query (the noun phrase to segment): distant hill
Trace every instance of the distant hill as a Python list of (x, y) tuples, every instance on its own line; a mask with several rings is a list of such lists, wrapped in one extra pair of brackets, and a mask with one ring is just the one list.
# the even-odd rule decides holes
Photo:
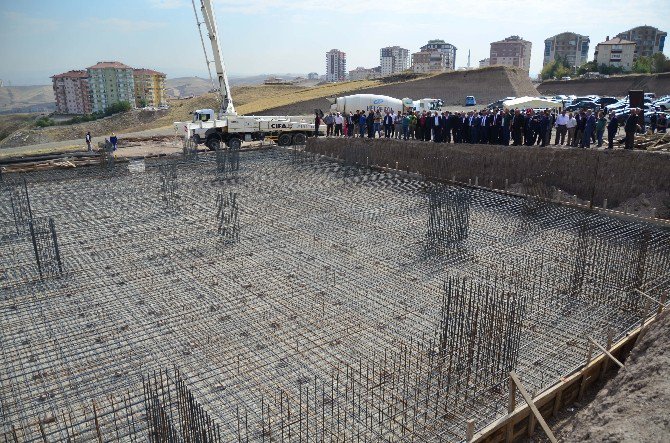
[[(168, 78), (166, 81), (166, 94), (170, 97), (175, 98), (182, 97), (199, 96), (209, 92), (212, 88), (212, 84), (208, 78), (192, 77), (179, 77), (177, 78)], [(262, 85), (267, 78), (274, 77), (278, 77), (290, 80), (305, 75), (288, 73), (286, 74), (264, 74), (253, 76), (229, 76), (229, 83), (231, 87), (242, 86), (253, 86)], [(306, 81), (300, 83), (300, 86), (313, 86), (317, 81)]]
[(177, 98), (182, 97), (199, 96), (208, 92), (212, 89), (212, 85), (208, 78), (206, 79), (198, 77), (181, 77), (177, 78), (166, 78), (166, 96)]
[(0, 87), (0, 114), (36, 112), (52, 112), (55, 108), (55, 100), (52, 87), (51, 85), (38, 85), (34, 86), (6, 86)]

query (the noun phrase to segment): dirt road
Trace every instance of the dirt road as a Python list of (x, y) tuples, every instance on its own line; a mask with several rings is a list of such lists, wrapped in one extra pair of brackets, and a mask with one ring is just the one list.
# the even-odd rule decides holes
[[(30, 145), (0, 149), (0, 158), (15, 157), (38, 154), (63, 152), (67, 151), (86, 150), (86, 145), (83, 139), (71, 140)], [(175, 134), (173, 126), (166, 126), (160, 128), (121, 134), (116, 134), (120, 141), (126, 138), (157, 136), (167, 136)], [(104, 141), (108, 136), (94, 136), (92, 140), (93, 149), (97, 149), (98, 143)], [(177, 147), (175, 142), (175, 152), (181, 151), (181, 147)], [(125, 152), (131, 153), (131, 147), (130, 146)], [(143, 155), (138, 153), (137, 155)]]

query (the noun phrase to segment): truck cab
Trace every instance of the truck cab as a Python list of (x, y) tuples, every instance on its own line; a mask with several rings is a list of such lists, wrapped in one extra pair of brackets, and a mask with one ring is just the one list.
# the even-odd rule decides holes
[(215, 115), (214, 110), (210, 109), (202, 109), (200, 110), (195, 110), (193, 113), (193, 120), (192, 120), (194, 123), (199, 122), (203, 122), (212, 121), (215, 119)]

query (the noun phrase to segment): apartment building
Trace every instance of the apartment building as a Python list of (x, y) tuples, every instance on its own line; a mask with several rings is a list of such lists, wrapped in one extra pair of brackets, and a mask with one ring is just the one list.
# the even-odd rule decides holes
[(88, 114), (92, 112), (92, 107), (90, 97), (88, 79), (88, 73), (84, 70), (72, 70), (67, 72), (51, 76), (56, 103), (56, 112), (60, 114)]
[(92, 107), (93, 112), (102, 112), (111, 105), (118, 102), (125, 102), (130, 103), (131, 107), (135, 107), (135, 90), (133, 68), (117, 61), (102, 61), (87, 69)]
[(658, 52), (663, 52), (665, 39), (668, 33), (654, 27), (645, 25), (643, 26), (639, 26), (618, 34), (617, 37), (625, 40), (634, 42), (636, 45), (635, 57), (640, 56), (649, 57)]
[(440, 52), (420, 51), (412, 54), (412, 71), (418, 73), (436, 73), (448, 71), (448, 58), (447, 54)]
[(523, 39), (517, 35), (513, 35), (503, 40), (490, 43), (490, 65), (500, 65), (513, 66), (528, 70), (530, 65), (532, 43)]
[(453, 45), (442, 40), (437, 39), (433, 39), (428, 41), (428, 43), (420, 48), (420, 52), (437, 52), (445, 54), (445, 58), (446, 70), (454, 70), (456, 65), (455, 63), (457, 48)]
[(380, 63), (381, 73), (383, 76), (403, 72), (409, 68), (409, 50), (397, 46), (381, 48), (380, 53)]
[(146, 106), (153, 107), (159, 107), (166, 106), (165, 89), (165, 84), (166, 74), (150, 69), (141, 68), (139, 69), (133, 69), (133, 74), (135, 106), (140, 107)]
[(598, 66), (602, 65), (620, 67), (627, 71), (632, 70), (635, 54), (636, 43), (617, 37), (610, 40), (608, 36), (606, 41), (599, 43), (596, 47), (594, 58)]
[(546, 39), (545, 44), (543, 66), (559, 57), (567, 62), (569, 67), (577, 68), (588, 61), (589, 42), (590, 43), (589, 37), (571, 32), (565, 32)]
[(346, 78), (346, 54), (338, 49), (332, 49), (326, 53), (326, 78), (328, 82), (335, 82), (344, 81)]

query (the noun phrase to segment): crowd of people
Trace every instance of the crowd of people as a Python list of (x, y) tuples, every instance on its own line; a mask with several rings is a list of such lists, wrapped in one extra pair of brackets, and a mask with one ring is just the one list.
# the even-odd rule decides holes
[[(420, 111), (399, 112), (374, 110), (343, 113), (329, 113), (322, 118), (317, 114), (315, 121), (317, 137), (321, 123), (326, 124), (326, 136), (410, 139), (443, 143), (463, 143), (480, 144), (542, 146), (554, 145), (584, 148), (590, 148), (592, 144), (602, 148), (607, 131), (607, 148), (612, 149), (617, 134), (622, 123), (626, 134), (626, 149), (633, 149), (634, 134), (642, 129), (638, 123), (639, 109), (632, 110), (625, 122), (621, 122), (613, 112), (606, 116), (603, 111), (584, 110), (573, 112), (550, 110), (537, 111), (533, 110), (484, 109), (465, 112), (438, 112)], [(653, 129), (664, 133), (667, 128), (667, 120), (663, 117), (654, 121)]]

